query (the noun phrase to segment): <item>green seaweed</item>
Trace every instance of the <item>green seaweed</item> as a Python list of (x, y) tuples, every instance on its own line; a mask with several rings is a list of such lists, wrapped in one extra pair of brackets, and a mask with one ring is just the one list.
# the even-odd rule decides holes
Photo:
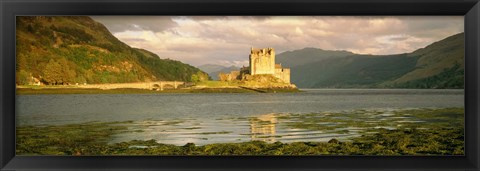
[(205, 132), (195, 133), (198, 134), (205, 134), (203, 135), (212, 134), (229, 134), (233, 132), (227, 131), (221, 131), (219, 132)]
[[(180, 146), (158, 143), (154, 140), (137, 140), (112, 144), (108, 143), (112, 136), (124, 132), (133, 132), (138, 131), (127, 127), (133, 121), (104, 123), (93, 122), (78, 124), (42, 126), (27, 126), (17, 127), (17, 145), (16, 151), (17, 155), (464, 155), (464, 125), (463, 108), (446, 108), (444, 109), (418, 109), (389, 111), (394, 115), (378, 117), (370, 117), (385, 114), (385, 111), (373, 111), (369, 110), (357, 111), (348, 111), (337, 113), (319, 113), (282, 115), (276, 118), (280, 121), (284, 120), (295, 121), (287, 124), (287, 127), (326, 131), (330, 133), (343, 134), (351, 134), (353, 129), (358, 130), (361, 135), (344, 140), (331, 139), (327, 142), (300, 142), (284, 143), (280, 142), (270, 143), (259, 141), (254, 141), (235, 143), (221, 143), (198, 146), (192, 143)], [(231, 133), (226, 131), (206, 132), (198, 134), (226, 134)], [(401, 119), (427, 122), (418, 123), (410, 122), (398, 123), (394, 121), (405, 121)], [(168, 124), (177, 124), (182, 122), (172, 121)], [(395, 129), (385, 129), (381, 127), (392, 127)], [(380, 120), (390, 117), (394, 119)], [(370, 123), (365, 121), (376, 121)], [(400, 118), (406, 116), (409, 118)]]

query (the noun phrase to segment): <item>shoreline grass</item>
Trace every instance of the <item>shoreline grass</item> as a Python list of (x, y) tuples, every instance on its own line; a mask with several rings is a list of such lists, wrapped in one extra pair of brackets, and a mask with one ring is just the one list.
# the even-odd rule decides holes
[[(118, 89), (107, 89), (107, 90), (91, 88), (16, 88), (16, 95), (28, 95), (51, 94), (154, 94), (177, 93), (262, 93), (257, 91), (247, 89), (239, 88), (193, 88), (171, 89), (166, 89), (162, 91), (149, 90), (143, 89), (126, 88)], [(302, 92), (297, 89), (291, 89), (269, 88), (259, 89), (266, 93), (289, 93)]]
[(17, 85), (16, 92), (18, 95), (31, 94), (150, 94), (173, 93), (287, 93), (302, 92), (297, 88), (286, 83), (266, 84), (262, 84), (255, 82), (251, 82), (256, 84), (247, 84), (242, 82), (236, 81), (224, 82), (226, 81), (203, 81), (195, 83), (195, 85), (190, 87), (180, 87), (176, 89), (169, 87), (159, 91), (155, 90), (142, 89), (137, 87), (127, 88), (129, 87), (124, 88), (106, 89), (102, 89), (97, 86), (104, 87), (112, 86), (109, 84), (102, 84), (95, 86), (86, 87), (81, 85)]

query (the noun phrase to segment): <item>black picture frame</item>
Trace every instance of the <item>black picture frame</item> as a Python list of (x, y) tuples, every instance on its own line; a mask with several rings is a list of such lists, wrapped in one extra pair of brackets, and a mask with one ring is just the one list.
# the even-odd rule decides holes
[[(476, 171), (480, 169), (479, 132), (480, 128), (479, 111), (479, 94), (480, 62), (479, 58), (480, 40), (480, 4), (478, 0), (295, 0), (180, 0), (82, 0), (0, 0), (1, 29), (0, 88), (0, 109), (1, 113), (0, 122), (0, 170), (7, 170), (185, 170), (435, 170)], [(15, 156), (15, 22), (15, 18), (19, 15), (461, 15), (465, 16), (465, 156), (304, 156), (212, 156), (98, 156), (94, 157), (70, 156)]]

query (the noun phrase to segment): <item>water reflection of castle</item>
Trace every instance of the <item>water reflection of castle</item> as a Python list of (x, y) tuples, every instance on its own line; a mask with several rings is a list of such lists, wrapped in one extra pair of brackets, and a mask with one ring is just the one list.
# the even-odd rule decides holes
[(277, 119), (274, 114), (266, 114), (250, 120), (250, 121), (251, 141), (257, 140), (269, 142), (274, 142), (277, 140), (275, 139), (276, 127)]

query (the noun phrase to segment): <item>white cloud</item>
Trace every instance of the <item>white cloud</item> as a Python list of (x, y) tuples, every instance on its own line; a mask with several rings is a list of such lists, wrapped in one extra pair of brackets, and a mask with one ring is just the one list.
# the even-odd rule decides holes
[(386, 54), (407, 53), (449, 36), (463, 31), (463, 16), (388, 16), (384, 17), (370, 16), (361, 17), (345, 16), (287, 16), (257, 17), (226, 16), (222, 17), (212, 16), (193, 16), (189, 17), (175, 16), (171, 17), (161, 16), (135, 17), (109, 16), (107, 17), (93, 17), (98, 21), (104, 23), (119, 39), (132, 46), (149, 50), (157, 54), (162, 58), (169, 58), (179, 60), (196, 66), (209, 63), (228, 66), (233, 65), (239, 66), (248, 64), (248, 56), (250, 47), (274, 47), (277, 53), (309, 47), (319, 48), (327, 50), (347, 50), (357, 53), (382, 55)]

